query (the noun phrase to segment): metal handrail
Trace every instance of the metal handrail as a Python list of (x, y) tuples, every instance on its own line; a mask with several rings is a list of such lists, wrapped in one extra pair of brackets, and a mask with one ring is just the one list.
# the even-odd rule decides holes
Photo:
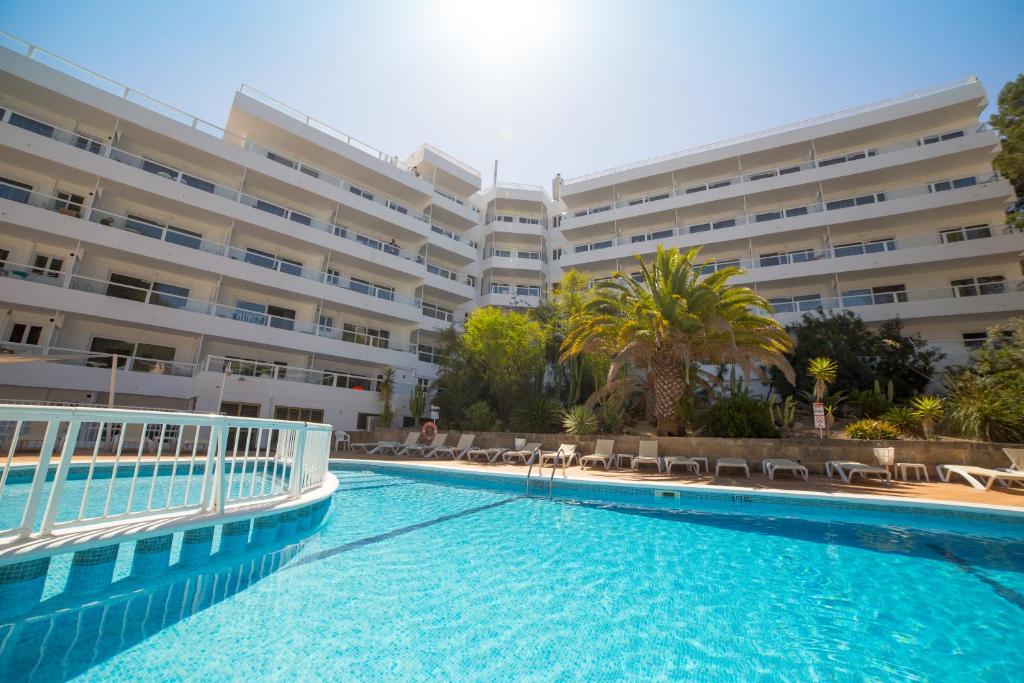
[(930, 87), (859, 106), (781, 126), (702, 145), (683, 150), (569, 178), (563, 182), (568, 184), (637, 168), (650, 164), (667, 161), (702, 152), (721, 148), (736, 144), (791, 131), (882, 108), (977, 82), (977, 77), (973, 75), (965, 79), (961, 79)]

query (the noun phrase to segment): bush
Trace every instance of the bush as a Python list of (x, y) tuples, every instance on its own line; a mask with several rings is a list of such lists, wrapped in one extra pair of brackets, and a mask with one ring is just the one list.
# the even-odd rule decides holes
[(512, 431), (539, 433), (555, 433), (560, 429), (562, 406), (558, 401), (544, 397), (535, 397), (514, 408), (511, 417), (510, 424)]
[(497, 420), (497, 414), (487, 401), (481, 400), (469, 406), (465, 411), (462, 422), (463, 429), (467, 431), (489, 431), (493, 429)]
[(911, 408), (904, 406), (897, 406), (884, 413), (881, 417), (882, 420), (896, 427), (902, 432), (908, 432), (917, 427), (919, 423), (918, 419)]
[(845, 432), (846, 436), (851, 439), (874, 440), (888, 440), (897, 439), (900, 434), (900, 430), (894, 425), (883, 420), (867, 419), (863, 419), (852, 423), (847, 426)]
[(563, 413), (563, 427), (567, 433), (579, 436), (593, 434), (597, 432), (598, 428), (598, 420), (597, 416), (591, 408), (581, 404), (572, 407)]
[(769, 404), (753, 397), (747, 393), (739, 393), (734, 395), (718, 398), (706, 412), (703, 419), (705, 427), (709, 436), (732, 438), (777, 438), (780, 434), (771, 417)]
[(882, 394), (873, 390), (864, 390), (853, 393), (852, 401), (857, 407), (860, 416), (866, 418), (878, 418), (893, 408), (893, 404)]
[(951, 373), (945, 385), (947, 395), (945, 401), (946, 411), (944, 425), (950, 432), (972, 439), (983, 439), (991, 441), (1017, 442), (1024, 436), (1024, 432), (1021, 428), (1021, 412), (1018, 398), (1015, 402), (1008, 392), (992, 391), (977, 373), (967, 370), (957, 374)]

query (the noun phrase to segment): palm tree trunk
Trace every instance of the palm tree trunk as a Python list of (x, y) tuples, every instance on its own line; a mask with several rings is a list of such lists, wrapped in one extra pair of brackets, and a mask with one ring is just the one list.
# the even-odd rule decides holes
[(654, 361), (654, 381), (655, 415), (657, 422), (657, 435), (666, 436), (678, 429), (678, 404), (686, 389), (686, 382), (680, 370), (679, 365), (673, 357)]

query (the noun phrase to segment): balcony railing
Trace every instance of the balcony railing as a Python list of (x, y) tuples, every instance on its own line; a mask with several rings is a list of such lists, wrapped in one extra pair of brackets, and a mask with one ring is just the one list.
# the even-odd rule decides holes
[(487, 250), (487, 258), (500, 258), (514, 261), (535, 262), (547, 262), (547, 257), (545, 253), (541, 251), (494, 248), (493, 248)]
[[(89, 209), (72, 203), (66, 198), (53, 197), (0, 182), (0, 199), (7, 199), (76, 217), (87, 214), (89, 221), (140, 235), (248, 263), (309, 280), (417, 308), (421, 305), (421, 300), (370, 284), (342, 277), (334, 272), (310, 269), (289, 261), (280, 260), (214, 241), (203, 239), (193, 232), (181, 227), (161, 224), (150, 220), (119, 215), (99, 209)], [(423, 258), (373, 239), (354, 233), (345, 233), (342, 237), (399, 257), (404, 253), (417, 263), (425, 263)]]
[(859, 308), (870, 306), (968, 298), (997, 295), (1013, 292), (1024, 292), (1024, 280), (1020, 281), (1001, 281), (979, 286), (953, 286), (880, 292), (848, 292), (839, 296), (806, 299), (801, 301), (785, 302), (773, 304), (774, 314), (815, 311), (820, 310), (828, 311)]
[(484, 226), (490, 228), (496, 227), (504, 228), (514, 224), (533, 226), (537, 226), (546, 230), (548, 226), (543, 219), (522, 216), (504, 215), (499, 215), (492, 217)]
[(53, 346), (22, 344), (3, 342), (0, 346), (0, 354), (11, 354), (47, 356), (51, 355), (72, 356), (53, 360), (48, 362), (64, 365), (111, 369), (116, 362), (117, 369), (133, 372), (181, 377), (193, 377), (195, 370), (195, 364), (150, 358), (141, 356), (116, 354)]
[(424, 147), (444, 159), (473, 175), (479, 178), (481, 174), (478, 170), (468, 164), (448, 153), (430, 144), (425, 144)]
[(937, 181), (921, 186), (916, 186), (889, 191), (876, 192), (801, 206), (774, 209), (725, 217), (701, 223), (678, 227), (666, 227), (644, 234), (609, 239), (573, 246), (574, 253), (581, 253), (618, 246), (641, 243), (647, 241), (658, 241), (674, 237), (734, 227), (741, 225), (767, 222), (895, 200), (997, 182), (1001, 178), (995, 173)]
[(461, 206), (464, 206), (476, 213), (479, 213), (479, 209), (473, 205), (460, 198), (455, 195), (441, 189), (435, 186), (434, 189), (434, 193), (456, 203)]
[(987, 125), (979, 125), (911, 139), (882, 146), (869, 148), (795, 164), (789, 164), (739, 175), (716, 179), (686, 187), (670, 188), (643, 195), (610, 202), (602, 202), (566, 213), (563, 219), (563, 227), (572, 227), (565, 224), (572, 219), (622, 208), (657, 202), (673, 197), (682, 196), (744, 183), (749, 183), (773, 177), (779, 177), (817, 168), (822, 168), (848, 162), (886, 154), (956, 138), (960, 138), (986, 130)]
[[(223, 318), (245, 323), (377, 347), (402, 352), (410, 352), (412, 348), (409, 344), (373, 337), (373, 342), (365, 342), (360, 338), (365, 336), (345, 330), (290, 318), (171, 293), (77, 275), (69, 275), (47, 271), (29, 265), (7, 263), (0, 271), (0, 277), (26, 280), (126, 300)], [(378, 294), (382, 299), (387, 292), (382, 290)]]
[(707, 144), (680, 151), (570, 178), (565, 181), (567, 184), (604, 176), (623, 171), (641, 167), (660, 162), (677, 159), (695, 154), (787, 132), (847, 117), (861, 113), (876, 110), (902, 102), (914, 100), (929, 95), (976, 82), (978, 78), (971, 76), (970, 78), (939, 85), (872, 103), (822, 116), (770, 129)]
[[(232, 375), (240, 377), (250, 377), (278, 381), (284, 381), (377, 393), (379, 387), (379, 379), (368, 376), (338, 371), (309, 369), (295, 366), (283, 365), (233, 357), (211, 355), (206, 357), (201, 367), (202, 371), (222, 373), (227, 369)], [(413, 385), (405, 383), (396, 383), (394, 394), (399, 395), (411, 393)]]
[(466, 244), (475, 249), (479, 244), (475, 241), (471, 240), (452, 231), (435, 224), (431, 224), (431, 230), (433, 233), (441, 235), (455, 242)]

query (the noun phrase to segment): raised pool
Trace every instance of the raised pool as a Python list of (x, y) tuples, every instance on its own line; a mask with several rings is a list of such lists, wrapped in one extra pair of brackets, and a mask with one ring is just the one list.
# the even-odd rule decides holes
[(869, 511), (852, 506), (776, 505), (751, 497), (660, 498), (605, 486), (526, 497), (521, 481), (455, 479), (440, 473), (350, 465), (336, 473), (342, 482), (325, 523), (314, 536), (276, 549), (216, 560), (200, 570), (181, 567), (145, 582), (122, 578), (102, 593), (80, 598), (50, 597), (28, 616), (0, 626), (0, 681), (91, 680), (291, 681), (300, 680), (614, 681), (629, 680), (770, 681), (950, 680), (1001, 681), (1019, 678), (1024, 659), (1024, 520), (997, 516), (905, 514), (898, 508)]

